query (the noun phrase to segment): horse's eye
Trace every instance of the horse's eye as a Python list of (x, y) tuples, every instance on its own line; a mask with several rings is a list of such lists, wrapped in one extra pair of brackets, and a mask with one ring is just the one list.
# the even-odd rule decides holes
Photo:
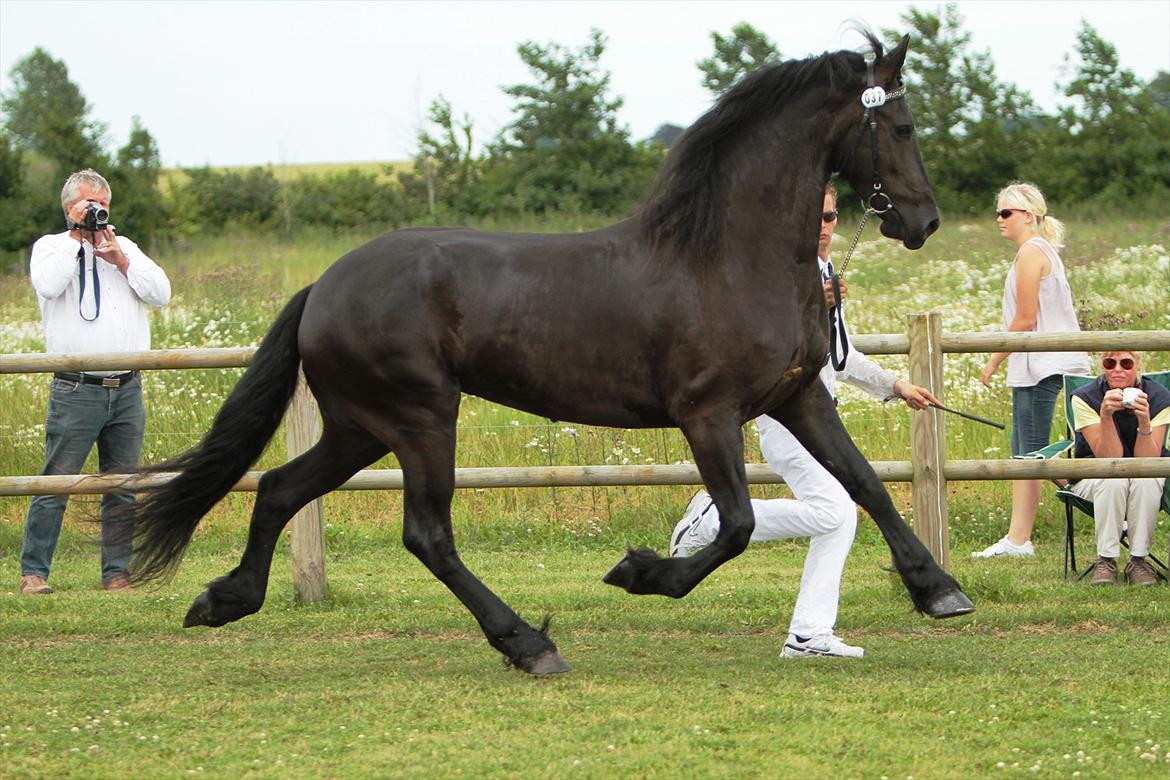
[(898, 137), (904, 139), (908, 139), (912, 137), (914, 133), (914, 126), (910, 123), (905, 125), (900, 125), (896, 126), (895, 131)]

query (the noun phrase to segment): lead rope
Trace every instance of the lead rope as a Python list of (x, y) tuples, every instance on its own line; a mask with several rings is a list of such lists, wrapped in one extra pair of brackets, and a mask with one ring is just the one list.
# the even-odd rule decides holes
[(830, 277), (835, 303), (829, 310), (830, 344), (830, 360), (835, 371), (844, 371), (849, 351), (849, 345), (845, 331), (843, 308), (844, 303), (840, 290), (840, 279), (846, 270), (870, 215), (879, 212), (871, 206), (867, 206), (859, 222), (850, 246), (840, 267)]

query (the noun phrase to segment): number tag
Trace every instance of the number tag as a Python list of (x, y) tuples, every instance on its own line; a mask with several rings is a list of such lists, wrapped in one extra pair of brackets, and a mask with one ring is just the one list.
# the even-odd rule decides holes
[(868, 87), (863, 93), (861, 100), (864, 107), (868, 109), (883, 106), (886, 102), (887, 98), (887, 94), (883, 87), (879, 86)]

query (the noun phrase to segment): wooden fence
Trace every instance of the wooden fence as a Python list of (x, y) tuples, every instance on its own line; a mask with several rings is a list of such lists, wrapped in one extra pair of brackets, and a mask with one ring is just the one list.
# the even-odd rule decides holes
[[(887, 482), (911, 482), (915, 532), (943, 567), (950, 568), (946, 489), (947, 481), (1122, 477), (1170, 477), (1170, 459), (1150, 458), (1071, 460), (948, 460), (946, 456), (946, 421), (944, 413), (936, 410), (911, 416), (911, 461), (872, 462), (878, 477)], [(1142, 352), (1170, 351), (1170, 331), (1109, 331), (1057, 333), (944, 333), (939, 313), (909, 315), (907, 334), (858, 335), (851, 340), (860, 351), (869, 355), (909, 354), (910, 380), (943, 398), (943, 358), (946, 353), (968, 353), (1102, 350), (1124, 348)], [(456, 469), (456, 488), (475, 488), (702, 484), (695, 466), (657, 466), (643, 465)], [(48, 354), (0, 354), (0, 374), (94, 370), (154, 370), (243, 367), (252, 360), (253, 348), (193, 349), (78, 355)], [(291, 522), (294, 589), (301, 601), (318, 601), (326, 592), (323, 527), (320, 499), (300, 511)], [(97, 494), (164, 481), (170, 476), (163, 474), (137, 479), (76, 475), (38, 476), (0, 476), (0, 495)], [(311, 447), (319, 435), (319, 418), (314, 400), (302, 379), (286, 418), (286, 443), (290, 459)], [(400, 470), (364, 470), (345, 483), (340, 490), (402, 489), (402, 475)], [(747, 475), (750, 483), (779, 483), (783, 480), (764, 464), (748, 464)], [(256, 491), (261, 472), (248, 472), (233, 490)]]

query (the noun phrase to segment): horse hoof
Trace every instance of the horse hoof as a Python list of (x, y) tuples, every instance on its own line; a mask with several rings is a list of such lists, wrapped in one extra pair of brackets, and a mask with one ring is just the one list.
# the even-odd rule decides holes
[(953, 590), (942, 594), (929, 602), (926, 610), (928, 615), (934, 618), (939, 619), (958, 616), (968, 614), (974, 611), (975, 607), (972, 601), (960, 590)]
[(629, 591), (634, 581), (635, 573), (634, 567), (628, 556), (617, 563), (603, 578), (603, 582)]
[(533, 661), (532, 663), (525, 671), (534, 676), (541, 676), (569, 672), (571, 668), (556, 651), (551, 650), (544, 653)]
[(183, 628), (188, 628), (201, 625), (206, 626), (212, 626), (210, 613), (211, 611), (210, 599), (205, 591), (194, 601), (185, 618), (183, 624)]

